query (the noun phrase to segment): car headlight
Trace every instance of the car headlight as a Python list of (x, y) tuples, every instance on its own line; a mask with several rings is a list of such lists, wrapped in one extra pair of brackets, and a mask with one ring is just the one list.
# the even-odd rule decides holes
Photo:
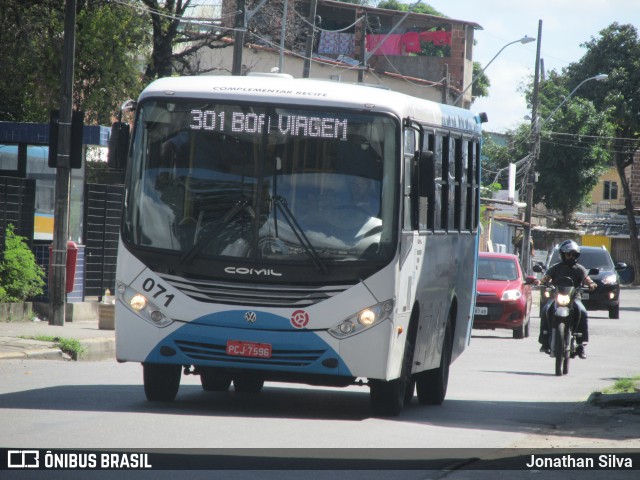
[(345, 319), (330, 329), (329, 333), (336, 338), (341, 339), (357, 334), (385, 320), (391, 316), (394, 308), (394, 300), (392, 299), (367, 308)]
[(560, 294), (559, 293), (556, 297), (556, 301), (559, 306), (568, 306), (570, 302), (571, 298), (570, 295)]
[(515, 301), (519, 299), (521, 297), (522, 293), (518, 290), (507, 290), (503, 292), (502, 297), (502, 301)]
[(608, 275), (601, 280), (603, 284), (608, 285), (614, 285), (618, 283), (617, 281), (617, 277), (615, 274), (612, 274)]
[(174, 323), (172, 319), (163, 313), (161, 309), (152, 302), (144, 295), (129, 287), (122, 284), (118, 284), (117, 291), (123, 304), (130, 310), (138, 316), (157, 327), (162, 328)]

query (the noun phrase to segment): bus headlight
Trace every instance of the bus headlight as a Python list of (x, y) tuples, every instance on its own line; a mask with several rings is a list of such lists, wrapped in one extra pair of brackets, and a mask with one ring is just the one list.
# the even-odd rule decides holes
[(147, 301), (145, 297), (144, 296), (139, 294), (135, 294), (131, 299), (129, 302), (129, 304), (134, 311), (139, 312), (144, 309), (147, 305)]
[(148, 300), (146, 296), (138, 292), (133, 289), (122, 284), (118, 284), (117, 291), (120, 296), (123, 303), (127, 307), (138, 316), (157, 327), (162, 328), (172, 324), (173, 320), (162, 312), (160, 308)]
[(329, 332), (333, 337), (340, 339), (359, 333), (385, 320), (390, 317), (394, 307), (394, 301), (392, 299), (364, 309), (352, 316), (345, 319), (330, 329)]

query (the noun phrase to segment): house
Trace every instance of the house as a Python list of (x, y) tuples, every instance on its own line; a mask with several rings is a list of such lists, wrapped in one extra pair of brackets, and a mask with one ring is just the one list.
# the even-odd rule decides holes
[[(477, 23), (429, 15), (402, 12), (328, 0), (317, 0), (316, 15), (311, 17), (319, 24), (311, 44), (310, 76), (349, 82), (360, 82), (379, 85), (411, 95), (451, 105), (472, 81), (474, 30), (483, 28)], [(280, 26), (271, 30), (278, 38), (263, 32), (269, 19), (260, 18), (261, 10), (249, 11), (249, 26), (241, 56), (242, 73), (272, 71), (282, 65), (282, 72), (298, 77), (305, 77), (305, 44), (310, 28), (307, 21), (313, 2), (309, 0), (298, 0), (289, 4), (286, 25), (293, 25), (297, 30), (292, 41), (286, 33), (287, 42), (294, 45), (293, 49), (279, 49)], [(199, 59), (201, 68), (215, 68), (214, 74), (227, 75), (233, 70), (234, 54), (231, 48), (220, 48), (209, 51)], [(223, 0), (222, 5), (222, 26), (232, 28), (237, 20), (237, 0)], [(467, 107), (471, 104), (471, 88), (457, 104)], [(252, 29), (251, 19), (259, 24), (260, 28)]]

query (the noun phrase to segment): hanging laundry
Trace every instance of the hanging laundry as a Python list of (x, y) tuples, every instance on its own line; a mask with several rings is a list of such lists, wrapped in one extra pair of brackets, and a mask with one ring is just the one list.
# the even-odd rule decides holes
[(447, 45), (451, 45), (451, 33), (443, 30), (436, 31), (432, 31), (422, 32), (419, 35), (421, 41), (430, 42), (437, 46)]
[(402, 35), (401, 40), (401, 46), (403, 49), (404, 53), (417, 53), (421, 52), (420, 39), (418, 32), (409, 32)]
[(355, 39), (354, 34), (350, 33), (334, 32), (327, 32), (323, 31), (320, 36), (320, 40), (318, 46), (318, 53), (322, 54), (353, 55), (355, 51)]
[[(392, 34), (388, 36), (385, 34), (371, 34), (366, 36), (366, 50), (373, 53), (373, 55), (402, 55), (402, 48), (401, 44), (402, 34)], [(381, 44), (379, 48), (373, 52), (376, 47)]]

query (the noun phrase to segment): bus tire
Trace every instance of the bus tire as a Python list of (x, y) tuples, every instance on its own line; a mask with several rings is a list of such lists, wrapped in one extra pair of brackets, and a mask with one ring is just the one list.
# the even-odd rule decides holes
[(170, 365), (143, 363), (143, 381), (145, 394), (148, 401), (159, 401), (166, 402), (173, 401), (177, 394), (179, 387), (181, 375), (181, 365)]
[(394, 417), (399, 415), (404, 405), (410, 401), (413, 396), (414, 388), (414, 381), (411, 371), (415, 346), (415, 340), (412, 328), (410, 330), (405, 345), (405, 349), (400, 377), (391, 381), (375, 380), (370, 380), (370, 403), (374, 416)]
[(446, 325), (441, 357), (439, 368), (428, 370), (421, 372), (416, 375), (416, 384), (419, 403), (425, 405), (439, 405), (443, 403), (447, 391), (452, 351), (452, 325), (451, 318), (449, 318)]
[(231, 376), (225, 371), (212, 368), (203, 368), (200, 374), (201, 384), (204, 391), (213, 392), (223, 392), (228, 391), (232, 380)]

